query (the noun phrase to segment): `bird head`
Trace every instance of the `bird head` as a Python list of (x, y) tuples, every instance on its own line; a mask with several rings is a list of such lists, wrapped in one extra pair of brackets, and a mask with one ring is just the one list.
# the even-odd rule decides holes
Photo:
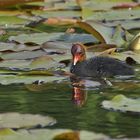
[(71, 49), (71, 53), (73, 57), (73, 65), (75, 65), (79, 62), (81, 62), (85, 60), (86, 58), (86, 52), (85, 54), (86, 51), (85, 46), (80, 43), (77, 43), (73, 44)]

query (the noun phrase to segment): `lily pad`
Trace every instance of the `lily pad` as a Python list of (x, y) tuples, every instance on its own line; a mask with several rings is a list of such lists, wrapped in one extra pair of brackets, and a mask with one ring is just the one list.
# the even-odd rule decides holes
[(46, 140), (47, 137), (47, 140), (80, 140), (78, 139), (83, 140), (111, 140), (111, 138), (109, 138), (109, 137), (102, 134), (94, 133), (95, 132), (83, 131), (75, 131), (68, 129), (37, 129), (35, 130), (20, 130), (16, 131), (16, 134), (12, 134), (8, 136), (1, 136), (2, 140), (20, 140), (18, 139), (25, 140), (30, 139), (32, 140), (37, 139), (42, 140)]
[[(32, 60), (28, 60), (28, 57), (27, 60), (21, 60), (16, 59), (18, 60), (13, 59), (9, 60), (9, 59), (1, 61), (0, 63), (0, 67), (3, 71), (4, 69), (7, 70), (11, 70), (16, 71), (20, 70), (24, 71), (37, 70), (56, 70), (58, 68), (64, 68), (65, 66), (64, 64), (60, 63), (59, 62), (63, 60), (65, 60), (69, 58), (70, 60), (70, 54), (69, 56), (65, 55), (64, 56), (58, 55), (55, 56), (53, 60), (50, 56), (44, 55), (46, 56), (42, 56), (35, 58), (37, 59)], [(34, 55), (36, 54), (33, 54), (33, 52), (30, 53)], [(29, 57), (33, 57), (32, 56), (28, 56)], [(6, 57), (3, 58), (6, 59)], [(26, 58), (27, 56), (25, 55)], [(20, 59), (20, 57), (18, 58)]]
[(78, 19), (81, 15), (81, 12), (79, 11), (74, 11), (70, 10), (72, 11), (68, 10), (58, 10), (56, 11), (48, 11), (44, 12), (40, 11), (33, 11), (34, 14), (41, 16), (44, 18), (54, 17), (69, 18), (77, 17)]
[(138, 33), (132, 40), (130, 43), (130, 49), (137, 51), (140, 50), (140, 33)]
[(78, 21), (77, 24), (82, 28), (93, 35), (93, 36), (101, 42), (103, 43), (107, 43), (106, 42), (104, 35), (103, 36), (102, 32), (107, 34), (109, 32), (113, 29), (106, 27), (105, 27), (101, 24), (96, 22), (86, 21), (87, 22)]
[(62, 33), (50, 33), (52, 34), (46, 33), (34, 33), (32, 34), (21, 34), (17, 36), (12, 36), (8, 39), (11, 41), (15, 41), (22, 44), (31, 43), (37, 44), (40, 45), (45, 42), (48, 41), (52, 40), (56, 40)]
[(140, 20), (137, 20), (137, 23), (136, 20), (131, 20), (127, 19), (129, 20), (124, 20), (126, 21), (122, 20), (108, 21), (105, 22), (105, 25), (112, 26), (112, 27), (115, 26), (120, 25), (127, 30), (129, 30), (132, 29), (130, 30), (135, 29), (139, 29), (140, 28), (139, 24)]
[(46, 54), (46, 52), (42, 50), (36, 50), (34, 51), (22, 51), (18, 52), (6, 53), (1, 54), (0, 57), (5, 60), (10, 59), (8, 60), (13, 60), (11, 59), (16, 60), (27, 60), (39, 57)]
[[(65, 51), (66, 49), (68, 51), (69, 49), (69, 52), (72, 46), (72, 43), (70, 43), (59, 41), (48, 41), (42, 44), (41, 48), (46, 49), (46, 52), (48, 48), (49, 49), (53, 50), (54, 49), (60, 51), (61, 50)], [(49, 50), (48, 49), (48, 51), (49, 51)]]
[(50, 57), (48, 56), (42, 56), (38, 58), (37, 58), (31, 62), (33, 63), (30, 64), (30, 68), (33, 69), (39, 69), (43, 68), (48, 69), (52, 69), (57, 68), (64, 67), (64, 65), (57, 62)]
[(33, 73), (31, 76), (31, 73), (29, 77), (28, 73), (26, 76), (25, 72), (23, 75), (22, 73), (19, 75), (0, 75), (0, 82), (2, 85), (17, 84), (31, 84), (36, 82), (39, 83), (41, 82), (46, 83), (56, 82), (60, 81), (59, 82), (66, 79), (66, 77), (54, 76), (47, 76), (44, 74), (45, 75), (40, 74), (39, 76), (39, 74), (35, 76)]
[(100, 21), (105, 19), (106, 21), (111, 20), (119, 20), (130, 19), (128, 20), (132, 19), (130, 20), (134, 19), (138, 19), (140, 17), (139, 13), (139, 9), (124, 10), (120, 9), (122, 10), (111, 10), (104, 12), (93, 12), (95, 13), (91, 15), (93, 16), (88, 17), (88, 21), (90, 19), (92, 19)]
[(2, 113), (4, 114), (0, 114), (0, 128), (31, 128), (35, 126), (39, 125), (43, 127), (48, 126), (46, 125), (51, 125), (56, 123), (56, 120), (53, 118), (46, 116), (37, 115), (29, 114), (12, 113)]
[(17, 36), (12, 36), (8, 39), (11, 41), (15, 41), (22, 44), (36, 44), (40, 45), (44, 43), (44, 42), (51, 41), (62, 41), (70, 43), (80, 42), (84, 43), (93, 42), (97, 42), (97, 40), (93, 37), (91, 36), (93, 35), (85, 34), (75, 34), (63, 33), (59, 32), (61, 33), (41, 33), (25, 34), (21, 34)]
[(127, 52), (117, 53), (112, 54), (109, 56), (122, 60), (123, 61), (128, 57), (130, 57), (134, 60), (139, 64), (140, 64), (140, 54), (138, 53), (137, 53), (130, 51), (125, 51)]
[(13, 130), (9, 128), (1, 128), (0, 131), (0, 136), (5, 136), (13, 134), (15, 134), (17, 133)]
[(95, 37), (102, 43), (113, 44), (115, 44), (120, 47), (121, 46), (125, 44), (126, 42), (126, 40), (124, 39), (126, 39), (128, 34), (125, 34), (125, 30), (119, 25), (114, 28), (115, 27), (110, 27), (103, 24), (99, 22), (91, 21), (93, 20), (89, 20), (84, 22), (82, 21), (78, 21), (77, 24), (82, 28), (93, 35)]
[(40, 48), (40, 46), (28, 46), (21, 44), (22, 45), (18, 45), (14, 43), (7, 43), (1, 42), (0, 45), (0, 52), (7, 51), (16, 51), (14, 52), (23, 51), (32, 51)]
[(0, 20), (1, 18), (0, 22), (0, 26), (13, 27), (16, 25), (20, 25), (20, 26), (25, 24), (26, 22), (27, 24), (27, 20), (19, 18), (15, 16), (0, 16)]
[(0, 64), (0, 68), (3, 69), (3, 68), (8, 69), (14, 70), (15, 69), (28, 69), (29, 71), (29, 66), (32, 61), (30, 60), (3, 60), (5, 61), (1, 61)]
[(90, 0), (86, 1), (77, 1), (79, 2), (79, 6), (83, 9), (81, 10), (88, 8), (93, 10), (91, 11), (97, 11), (95, 10), (99, 11), (103, 11), (102, 10), (106, 11), (112, 9), (112, 7), (116, 6), (115, 5), (120, 3), (121, 1), (121, 3), (126, 2), (131, 2), (131, 0), (124, 0), (126, 1), (122, 0), (111, 0), (113, 1), (109, 0), (101, 0), (103, 1), (96, 0), (92, 1), (94, 0)]
[(83, 34), (85, 33), (80, 34), (72, 33), (74, 34), (66, 33), (62, 35), (61, 35), (59, 39), (61, 41), (67, 42), (70, 43), (80, 42), (83, 43), (90, 43), (94, 42), (95, 43), (96, 42), (97, 44), (98, 40), (91, 35), (89, 34)]
[(138, 99), (127, 98), (126, 96), (122, 95), (119, 95), (115, 96), (112, 100), (108, 101), (106, 101), (106, 100), (102, 102), (102, 107), (109, 110), (119, 111), (123, 112), (127, 112), (140, 113), (140, 101), (139, 97)]

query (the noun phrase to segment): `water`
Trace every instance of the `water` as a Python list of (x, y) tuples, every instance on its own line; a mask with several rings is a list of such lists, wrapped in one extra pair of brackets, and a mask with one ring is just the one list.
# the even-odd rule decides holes
[(112, 87), (105, 87), (100, 89), (94, 88), (96, 89), (85, 89), (81, 88), (76, 90), (83, 92), (75, 96), (73, 92), (73, 88), (69, 82), (55, 83), (51, 83), (40, 85), (12, 85), (6, 86), (0, 85), (0, 113), (7, 112), (14, 112), (27, 113), (40, 114), (47, 115), (53, 117), (57, 120), (56, 124), (47, 128), (67, 128), (77, 130), (86, 130), (103, 133), (110, 136), (115, 137), (140, 137), (140, 116), (132, 114), (117, 112), (109, 111), (101, 108), (101, 101), (108, 99), (112, 99), (115, 95), (119, 94), (123, 94), (129, 97), (139, 97), (140, 89), (140, 82), (135, 83), (133, 82), (124, 82), (123, 80), (118, 82), (114, 82)]

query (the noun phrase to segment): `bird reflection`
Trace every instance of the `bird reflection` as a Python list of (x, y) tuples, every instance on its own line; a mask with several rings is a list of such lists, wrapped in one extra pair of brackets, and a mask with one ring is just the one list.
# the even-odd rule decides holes
[[(106, 79), (96, 79), (84, 78), (75, 76), (71, 76), (70, 79), (71, 82), (69, 83), (68, 81), (68, 83), (64, 82), (63, 84), (63, 82), (55, 85), (55, 89), (60, 88), (58, 89), (62, 89), (59, 87), (66, 87), (71, 83), (72, 87), (72, 91), (70, 101), (71, 99), (73, 103), (78, 107), (83, 107), (86, 103), (88, 96), (88, 91), (91, 90), (97, 90), (103, 88), (107, 86), (111, 86), (111, 82)], [(54, 88), (52, 89), (52, 85), (54, 87), (54, 83), (45, 83), (41, 81), (42, 82), (38, 81), (35, 81), (35, 82), (31, 84), (25, 85), (26, 89), (27, 89), (32, 92), (41, 93), (39, 92), (43, 91), (47, 93), (47, 91), (54, 90)]]
[(72, 100), (75, 105), (79, 107), (83, 107), (81, 106), (85, 105), (87, 98), (87, 91), (86, 90), (79, 87), (73, 87), (72, 96)]
[(97, 90), (105, 87), (112, 86), (112, 83), (108, 80), (106, 78), (100, 79), (95, 79), (91, 78), (93, 79), (87, 78), (88, 79), (83, 78), (85, 79), (75, 76), (74, 76), (70, 78), (72, 85), (72, 100), (75, 105), (79, 107), (81, 107), (85, 105), (87, 100), (88, 95), (88, 91), (89, 89), (92, 90)]

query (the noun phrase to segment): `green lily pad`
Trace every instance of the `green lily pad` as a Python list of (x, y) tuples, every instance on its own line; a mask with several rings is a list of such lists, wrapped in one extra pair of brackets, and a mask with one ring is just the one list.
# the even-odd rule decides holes
[(0, 52), (7, 51), (16, 51), (14, 52), (23, 51), (32, 51), (40, 48), (40, 46), (28, 46), (21, 44), (18, 45), (14, 43), (7, 43), (1, 42), (0, 45)]
[(62, 33), (50, 33), (52, 34), (44, 33), (35, 33), (31, 34), (21, 34), (17, 36), (12, 36), (8, 39), (11, 41), (13, 40), (19, 43), (23, 44), (28, 43), (32, 43), (40, 45), (45, 42), (48, 41), (52, 40), (56, 40)]
[(19, 26), (26, 24), (27, 22), (27, 20), (19, 18), (15, 16), (0, 16), (0, 20), (1, 18), (0, 22), (0, 26), (13, 27), (15, 26), (13, 25), (21, 25)]
[(33, 11), (34, 14), (41, 16), (45, 18), (56, 17), (69, 18), (78, 17), (78, 19), (81, 15), (81, 12), (79, 11), (74, 11), (70, 10), (72, 11), (68, 10), (66, 10), (60, 11), (62, 10), (59, 10), (55, 11), (49, 11), (43, 12), (45, 11), (41, 12), (43, 11)]
[(46, 54), (46, 52), (42, 50), (37, 50), (33, 51), (22, 51), (18, 52), (6, 53), (1, 54), (0, 57), (5, 60), (9, 59), (10, 60), (14, 59), (15, 60), (23, 60), (36, 58)]
[(43, 68), (50, 69), (54, 69), (55, 67), (55, 69), (59, 67), (64, 67), (64, 65), (57, 62), (50, 57), (48, 56), (41, 56), (41, 57), (34, 59), (30, 65), (30, 68), (33, 69), (39, 69)]
[(132, 29), (130, 30), (135, 29), (139, 29), (140, 28), (139, 24), (140, 20), (137, 20), (137, 22), (134, 20), (128, 20), (130, 19), (126, 20), (128, 19), (124, 20), (126, 21), (122, 20), (108, 21), (106, 21), (105, 25), (109, 26), (113, 26), (111, 27), (115, 26), (120, 25), (127, 30), (129, 30)]
[(92, 42), (97, 42), (97, 40), (93, 37), (91, 36), (93, 35), (85, 34), (77, 34), (61, 33), (34, 33), (32, 34), (21, 34), (17, 36), (12, 36), (8, 39), (11, 41), (15, 41), (22, 44), (26, 44), (31, 43), (40, 45), (44, 43), (44, 42), (51, 41), (62, 41), (70, 43), (79, 42), (85, 43)]
[[(110, 44), (114, 44), (120, 47), (124, 45), (127, 41), (126, 38), (128, 38), (128, 34), (130, 38), (130, 34), (127, 33), (126, 35), (126, 31), (119, 25), (114, 28), (115, 27), (110, 27), (103, 24), (99, 22), (100, 23), (90, 20), (89, 20), (84, 22), (82, 21), (78, 21), (77, 24), (82, 28), (93, 35), (93, 36), (97, 38), (100, 42)], [(131, 37), (133, 37), (132, 35)]]
[(134, 19), (138, 19), (140, 17), (139, 12), (140, 12), (139, 9), (124, 10), (120, 9), (122, 10), (111, 10), (104, 12), (106, 11), (102, 12), (93, 12), (95, 13), (91, 15), (93, 16), (88, 17), (88, 21), (90, 19), (99, 20), (100, 20), (100, 21), (105, 19), (105, 20), (109, 21), (107, 20), (121, 20), (128, 19), (126, 20), (131, 19), (131, 20)]
[[(39, 82), (37, 83), (41, 82), (45, 83), (49, 83), (57, 81), (60, 81), (58, 82), (65, 80), (66, 78), (67, 77), (54, 76), (47, 76), (44, 74), (39, 74), (38, 72), (38, 75), (36, 74), (20, 73), (20, 75), (0, 75), (0, 82), (2, 85), (17, 84), (31, 84), (37, 81)], [(46, 74), (48, 75), (48, 73)]]
[(4, 16), (7, 17), (7, 15), (10, 16), (15, 16), (25, 13), (23, 11), (15, 10), (11, 12), (11, 11), (7, 9), (8, 10), (3, 11), (5, 10), (1, 10), (0, 13), (0, 15), (4, 17)]
[(5, 61), (1, 61), (0, 64), (1, 70), (2, 68), (11, 69), (29, 69), (29, 66), (32, 61), (30, 60), (3, 60)]
[(139, 65), (140, 63), (140, 54), (138, 53), (137, 53), (130, 51), (125, 51), (127, 52), (117, 53), (111, 54), (110, 56), (121, 60), (124, 61), (125, 61), (126, 58), (129, 57), (133, 58)]
[[(105, 2), (97, 1), (99, 2), (95, 1), (84, 1), (86, 2), (81, 2), (80, 7), (81, 5), (82, 11), (82, 16), (84, 20), (85, 18), (85, 20), (92, 16), (94, 10), (98, 10), (101, 11), (102, 9), (106, 10), (110, 10), (113, 5), (115, 5), (115, 3), (113, 2), (106, 2), (106, 4), (103, 3)], [(90, 10), (90, 14), (88, 14), (89, 12)]]
[(13, 134), (15, 134), (17, 133), (13, 130), (9, 128), (1, 128), (0, 131), (0, 136), (5, 136)]
[(65, 60), (71, 61), (71, 57), (72, 57), (70, 53), (66, 53), (68, 54), (57, 55), (53, 55), (53, 59), (57, 62), (58, 62), (67, 61)]
[(114, 6), (115, 6), (120, 3), (127, 2), (131, 2), (131, 0), (101, 0), (103, 1), (96, 0), (92, 1), (94, 0), (90, 0), (86, 1), (79, 1), (80, 4), (78, 5), (83, 9), (81, 10), (88, 8), (93, 10), (91, 11), (96, 11), (96, 10), (100, 11), (104, 10), (105, 11), (109, 10)]
[(93, 43), (97, 42), (96, 43), (98, 42), (97, 39), (92, 36), (93, 35), (87, 34), (83, 34), (85, 33), (80, 34), (72, 33), (74, 34), (66, 33), (62, 35), (61, 35), (59, 39), (61, 41), (67, 42), (70, 43), (80, 42), (83, 43), (90, 43), (95, 42)]
[(135, 99), (127, 98), (126, 96), (122, 95), (119, 95), (115, 96), (112, 100), (108, 101), (103, 101), (102, 103), (102, 107), (106, 109), (111, 110), (113, 109), (115, 111), (127, 112), (140, 113), (140, 99)]
[(29, 114), (12, 113), (2, 113), (4, 114), (0, 114), (0, 128), (29, 128), (39, 125), (43, 127), (47, 126), (48, 125), (56, 123), (56, 120), (53, 118), (46, 116), (37, 115)]
[(68, 51), (69, 49), (69, 52), (72, 46), (72, 43), (65, 42), (61, 41), (48, 41), (44, 43), (43, 43), (41, 47), (41, 48), (46, 49), (47, 52), (47, 50), (50, 51), (47, 49), (54, 50), (61, 51), (59, 50), (63, 51), (61, 50), (66, 51)]
[[(64, 68), (65, 66), (64, 64), (60, 63), (59, 62), (63, 60), (67, 60), (69, 58), (70, 60), (70, 55), (66, 56), (68, 55), (58, 55), (54, 56), (54, 59), (52, 59), (52, 57), (46, 55), (38, 57), (33, 60), (21, 60), (23, 59), (22, 57), (25, 57), (27, 58), (25, 59), (29, 59), (28, 57), (32, 57), (34, 56), (27, 55), (27, 57), (25, 52), (21, 54), (25, 54), (25, 56), (24, 55), (20, 57), (20, 54), (19, 57), (17, 56), (18, 59), (17, 60), (15, 59), (12, 60), (12, 58), (9, 59), (5, 57), (1, 57), (8, 60), (6, 60), (0, 61), (0, 67), (3, 71), (4, 69), (7, 70), (14, 70), (19, 71), (17, 70), (27, 71), (40, 69), (41, 70), (56, 70), (58, 68)], [(40, 54), (34, 54), (34, 52), (32, 52), (28, 54), (38, 55)], [(16, 57), (16, 55), (15, 55), (11, 57)]]
[(139, 51), (140, 49), (140, 33), (138, 33), (131, 41), (129, 45), (131, 47), (129, 48), (135, 51)]
[(12, 135), (6, 136), (1, 136), (2, 140), (19, 140), (17, 139), (26, 140), (28, 139), (35, 140), (33, 139), (46, 140), (47, 137), (47, 140), (77, 140), (81, 139), (79, 140), (103, 140), (108, 139), (106, 140), (110, 140), (112, 139), (107, 136), (102, 134), (100, 134), (96, 133), (87, 131), (76, 131), (78, 132), (68, 129), (38, 129), (34, 130), (19, 130), (15, 132), (17, 133)]

